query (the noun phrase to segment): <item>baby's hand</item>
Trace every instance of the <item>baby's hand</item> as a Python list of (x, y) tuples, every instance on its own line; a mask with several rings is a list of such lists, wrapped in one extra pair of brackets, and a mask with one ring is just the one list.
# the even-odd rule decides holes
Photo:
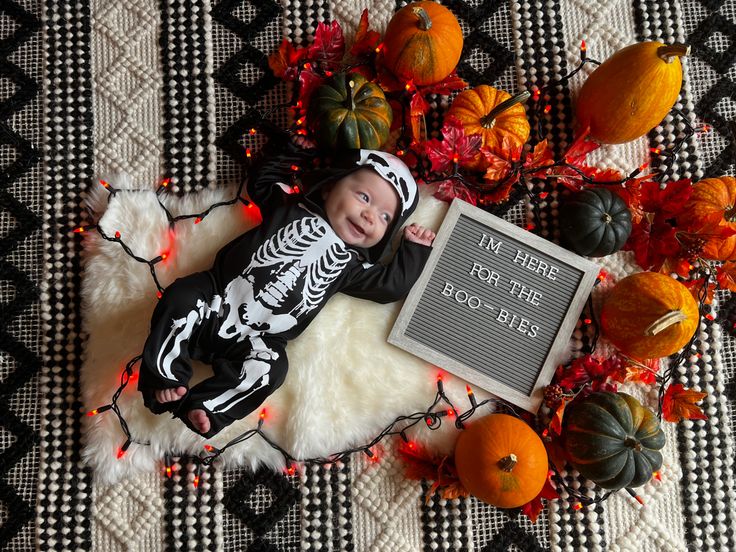
[(404, 238), (412, 242), (428, 246), (430, 246), (435, 238), (436, 234), (432, 231), (417, 224), (412, 224), (404, 228)]

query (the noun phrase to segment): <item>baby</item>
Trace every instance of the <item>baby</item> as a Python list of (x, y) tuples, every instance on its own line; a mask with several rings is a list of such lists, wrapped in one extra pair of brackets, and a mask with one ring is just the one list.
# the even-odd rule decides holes
[[(357, 297), (385, 303), (404, 298), (423, 269), (436, 234), (414, 223), (404, 229), (402, 243), (388, 265), (377, 263), (390, 248), (392, 236), (414, 210), (418, 201), (418, 187), (405, 164), (392, 154), (369, 150), (350, 150), (342, 155), (339, 163), (328, 169), (305, 170), (297, 192), (292, 181), (296, 168), (309, 169), (317, 150), (303, 149), (281, 135), (267, 144), (262, 164), (247, 181), (248, 196), (260, 207), (264, 222), (221, 248), (210, 270), (175, 280), (165, 291), (152, 316), (151, 330), (144, 348), (138, 388), (142, 392), (145, 405), (155, 413), (171, 412), (195, 432), (208, 438), (253, 411), (284, 382), (287, 370), (286, 343), (300, 334), (315, 317), (330, 297), (339, 291)], [(189, 388), (192, 358), (211, 364), (215, 375)]]

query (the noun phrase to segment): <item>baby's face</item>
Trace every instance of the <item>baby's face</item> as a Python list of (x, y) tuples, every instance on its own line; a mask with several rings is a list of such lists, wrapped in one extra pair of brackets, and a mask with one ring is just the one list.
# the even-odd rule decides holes
[(399, 203), (398, 195), (390, 184), (373, 170), (365, 168), (354, 172), (337, 181), (331, 189), (325, 200), (325, 209), (328, 220), (333, 229), (344, 242), (350, 245), (369, 248), (379, 243), (395, 218)]

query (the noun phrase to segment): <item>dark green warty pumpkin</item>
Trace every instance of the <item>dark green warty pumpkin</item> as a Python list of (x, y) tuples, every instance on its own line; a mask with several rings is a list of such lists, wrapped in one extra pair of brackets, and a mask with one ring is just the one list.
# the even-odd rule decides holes
[(624, 393), (598, 392), (572, 404), (566, 416), (565, 447), (570, 462), (582, 475), (606, 489), (617, 489), (641, 486), (650, 480), (653, 473), (661, 467), (663, 457), (659, 451), (665, 444), (665, 436), (655, 415), (632, 396)]
[(611, 254), (621, 249), (630, 235), (632, 228), (630, 211), (624, 201), (616, 194), (604, 188), (592, 188), (576, 193), (563, 203), (560, 209), (560, 228), (563, 239), (572, 250), (581, 255), (599, 257)]
[(383, 90), (376, 84), (369, 81), (359, 73), (341, 73), (335, 75), (326, 83), (315, 90), (311, 99), (308, 115), (308, 122), (320, 146), (332, 150), (352, 148), (379, 149), (388, 139), (392, 118), (392, 109), (385, 97)]

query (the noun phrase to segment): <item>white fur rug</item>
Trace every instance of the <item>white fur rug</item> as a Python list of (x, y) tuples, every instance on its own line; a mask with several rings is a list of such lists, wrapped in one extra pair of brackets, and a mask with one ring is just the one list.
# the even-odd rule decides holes
[[(297, 458), (325, 456), (367, 443), (398, 416), (425, 410), (435, 399), (437, 368), (385, 342), (402, 303), (381, 305), (340, 295), (334, 296), (308, 329), (287, 347), (290, 368), (285, 382), (264, 404), (268, 414), (263, 428), (272, 439)], [(96, 231), (86, 233), (83, 296), (84, 323), (88, 338), (81, 378), (84, 406), (89, 410), (110, 402), (126, 362), (142, 351), (157, 293), (148, 266), (129, 257), (118, 243), (104, 241)], [(112, 197), (99, 185), (87, 202), (98, 215), (100, 226), (109, 237), (119, 230), (122, 240), (139, 256), (149, 260), (168, 250), (168, 258), (156, 268), (163, 287), (181, 275), (209, 268), (219, 247), (258, 222), (256, 209), (247, 209), (241, 204), (218, 208), (196, 226), (193, 219), (178, 222), (173, 233), (153, 191), (123, 192)], [(157, 416), (145, 409), (135, 383), (129, 384), (118, 403), (136, 441), (150, 441), (150, 446), (133, 444), (121, 460), (115, 454), (126, 438), (115, 415), (110, 411), (86, 418), (84, 459), (94, 470), (98, 481), (112, 483), (124, 477), (157, 470), (164, 452), (200, 454), (205, 443), (220, 447), (239, 434), (256, 426), (260, 409), (226, 429), (207, 441), (167, 414)], [(221, 457), (227, 466), (257, 467), (260, 463), (280, 470), (284, 465), (282, 455), (257, 436), (226, 451)], [(180, 198), (163, 194), (160, 198), (173, 214), (200, 212), (213, 203), (234, 197), (233, 187), (206, 191)], [(423, 185), (421, 203), (411, 220), (437, 230), (448, 206), (432, 197), (432, 189)], [(431, 431), (421, 422), (414, 437), (438, 450), (450, 451), (458, 432), (447, 420), (440, 430)], [(444, 389), (459, 411), (468, 408), (465, 382), (447, 373)], [(108, 179), (114, 188), (145, 189), (124, 176)], [(194, 379), (203, 379), (208, 366), (198, 365)], [(488, 396), (481, 390), (473, 389), (480, 400)]]

